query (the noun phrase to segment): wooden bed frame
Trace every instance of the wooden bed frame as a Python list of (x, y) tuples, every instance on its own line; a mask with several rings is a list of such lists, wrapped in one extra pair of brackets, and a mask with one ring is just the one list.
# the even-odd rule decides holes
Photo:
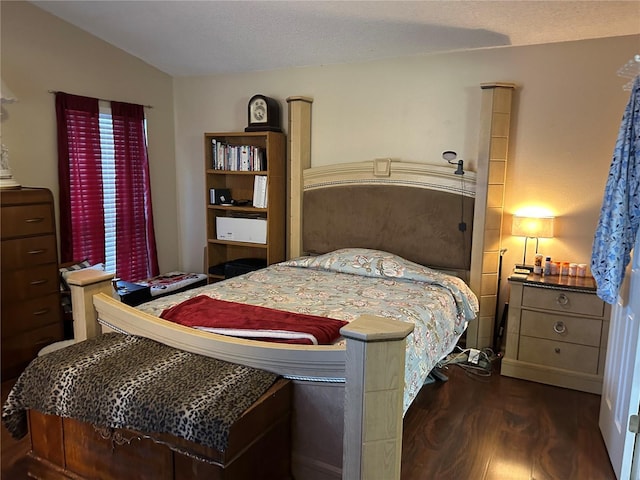
[[(294, 478), (309, 479), (332, 478), (399, 478), (402, 434), (405, 339), (414, 325), (380, 317), (364, 316), (341, 329), (347, 346), (301, 346), (258, 342), (215, 335), (168, 322), (124, 305), (110, 297), (110, 275), (88, 270), (69, 276), (74, 312), (85, 312), (74, 324), (87, 332), (75, 331), (75, 338), (93, 337), (101, 328), (96, 319), (115, 330), (147, 337), (177, 348), (271, 371), (293, 380), (292, 465)], [(462, 200), (473, 200), (475, 174), (466, 173), (463, 192), (451, 168), (379, 160), (309, 170), (305, 174), (305, 195), (326, 193), (327, 198), (317, 200), (318, 209), (325, 210), (332, 200), (338, 202), (337, 209), (355, 216), (369, 212), (380, 218), (375, 202), (387, 209), (390, 218), (406, 223), (407, 205), (394, 201), (394, 196), (409, 189), (419, 200), (410, 210), (428, 210), (429, 202), (448, 202), (458, 211)], [(350, 192), (362, 186), (365, 194), (372, 185), (374, 194), (364, 212), (350, 212), (339, 193), (345, 184)], [(430, 248), (412, 252), (402, 251), (403, 232), (399, 232), (396, 247), (391, 249), (423, 264), (428, 263), (426, 256), (437, 260)], [(469, 279), (470, 250), (463, 261), (439, 266), (457, 271)], [(426, 237), (433, 228), (429, 221), (420, 217), (412, 219), (419, 227), (413, 235)], [(453, 226), (452, 231), (458, 237), (458, 216), (440, 215)], [(377, 222), (373, 218), (371, 223), (395, 230), (399, 227), (390, 226), (387, 219)], [(466, 207), (466, 221), (472, 223), (473, 203)], [(304, 208), (306, 218), (319, 218), (322, 214)], [(357, 244), (362, 247), (381, 247), (362, 239)], [(382, 238), (381, 232), (371, 231), (366, 235), (376, 240)], [(319, 247), (330, 251), (345, 245), (331, 244)], [(307, 222), (303, 230), (314, 230), (314, 222)], [(448, 247), (456, 252), (461, 249), (458, 244)], [(470, 245), (471, 225), (466, 235)], [(444, 245), (435, 250), (442, 256)], [(337, 218), (338, 226), (346, 220)]]
[(278, 373), (290, 379), (293, 386), (292, 411), (292, 442), (291, 463), (294, 478), (308, 479), (333, 478), (374, 478), (381, 470), (385, 479), (399, 478), (401, 453), (405, 346), (405, 338), (414, 329), (411, 324), (374, 316), (364, 316), (342, 328), (341, 333), (347, 339), (346, 346), (304, 346), (268, 343), (221, 336), (174, 324), (122, 304), (111, 296), (111, 275), (87, 270), (70, 275), (76, 339), (93, 338), (99, 331), (116, 330), (150, 338), (177, 348)]
[[(346, 339), (346, 346), (299, 346), (250, 341), (216, 335), (180, 326), (143, 313), (112, 299), (111, 276), (92, 271), (81, 271), (69, 277), (74, 308), (74, 334), (77, 341), (93, 337), (110, 328), (150, 338), (181, 349), (275, 372), (292, 380), (293, 387), (291, 457), (293, 477), (306, 480), (340, 478), (351, 480), (376, 478), (399, 479), (401, 467), (405, 339), (413, 329), (413, 325), (380, 317), (364, 316), (343, 327), (341, 332)], [(289, 98), (289, 142), (290, 170), (288, 213), (288, 257), (304, 254), (305, 231), (314, 228), (303, 200), (307, 193), (322, 190), (332, 192), (340, 185), (398, 185), (418, 191), (433, 190), (455, 197), (456, 202), (475, 197), (475, 208), (471, 218), (473, 243), (466, 266), (443, 266), (466, 276), (481, 301), (481, 316), (487, 313), (482, 301), (489, 290), (481, 282), (489, 272), (485, 222), (496, 202), (491, 200), (490, 168), (499, 143), (504, 144), (505, 161), (509, 127), (492, 128), (497, 114), (503, 113), (506, 103), (510, 113), (512, 86), (496, 84), (483, 88), (483, 120), (481, 152), (485, 158), (478, 158), (477, 175), (466, 171), (463, 187), (451, 168), (398, 162), (387, 159), (310, 169), (310, 98), (298, 97)], [(384, 249), (421, 263), (427, 263), (422, 257), (395, 251), (393, 247)], [(472, 345), (477, 339), (481, 329), (475, 321), (469, 327)], [(386, 212), (392, 217), (400, 215), (403, 209), (399, 206)], [(377, 248), (359, 243), (350, 246)]]

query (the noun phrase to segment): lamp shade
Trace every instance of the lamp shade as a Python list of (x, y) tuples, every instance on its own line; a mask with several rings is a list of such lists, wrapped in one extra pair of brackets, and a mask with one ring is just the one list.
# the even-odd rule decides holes
[(551, 238), (554, 234), (554, 217), (530, 217), (515, 215), (514, 214), (512, 224), (512, 235), (535, 238)]

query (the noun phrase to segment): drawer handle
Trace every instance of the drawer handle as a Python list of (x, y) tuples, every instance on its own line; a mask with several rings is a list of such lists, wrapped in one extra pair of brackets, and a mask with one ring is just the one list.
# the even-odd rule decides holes
[(33, 218), (25, 219), (25, 222), (28, 223), (39, 223), (43, 221), (44, 221), (44, 217), (35, 217)]
[(43, 309), (35, 311), (33, 313), (34, 316), (38, 316), (46, 314), (51, 310), (48, 308), (43, 308)]
[(38, 280), (34, 280), (30, 282), (30, 285), (34, 286), (39, 285), (46, 283), (47, 283), (47, 280), (45, 279), (42, 279)]
[(558, 334), (562, 334), (566, 332), (566, 328), (565, 324), (561, 321), (557, 321), (553, 326), (553, 330)]
[(560, 350), (561, 351), (559, 347), (556, 347), (554, 350), (556, 354), (560, 354)]
[(569, 299), (566, 294), (562, 293), (560, 294), (559, 294), (556, 300), (558, 304), (565, 306), (566, 305), (569, 303)]
[(35, 250), (31, 250), (27, 252), (28, 254), (32, 255), (36, 255), (44, 253), (47, 250), (43, 249), (37, 249)]

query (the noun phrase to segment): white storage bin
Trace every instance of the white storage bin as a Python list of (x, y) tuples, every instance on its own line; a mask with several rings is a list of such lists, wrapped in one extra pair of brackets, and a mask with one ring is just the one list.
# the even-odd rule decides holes
[(267, 240), (266, 236), (267, 228), (267, 223), (266, 219), (262, 219), (227, 217), (216, 217), (216, 234), (218, 240), (226, 240), (242, 242), (266, 244)]

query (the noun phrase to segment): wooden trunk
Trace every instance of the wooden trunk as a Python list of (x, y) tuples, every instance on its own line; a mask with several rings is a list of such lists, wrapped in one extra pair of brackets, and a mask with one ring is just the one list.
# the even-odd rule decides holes
[(30, 476), (44, 480), (63, 479), (86, 480), (254, 480), (258, 479), (273, 480), (291, 479), (290, 468), (290, 439), (291, 383), (286, 380), (279, 380), (231, 426), (228, 449), (223, 452), (166, 434), (153, 435), (153, 440), (139, 432), (118, 428), (110, 438), (105, 438), (95, 426), (76, 420), (43, 414), (33, 410), (29, 412), (29, 426), (31, 442), (28, 471)]

